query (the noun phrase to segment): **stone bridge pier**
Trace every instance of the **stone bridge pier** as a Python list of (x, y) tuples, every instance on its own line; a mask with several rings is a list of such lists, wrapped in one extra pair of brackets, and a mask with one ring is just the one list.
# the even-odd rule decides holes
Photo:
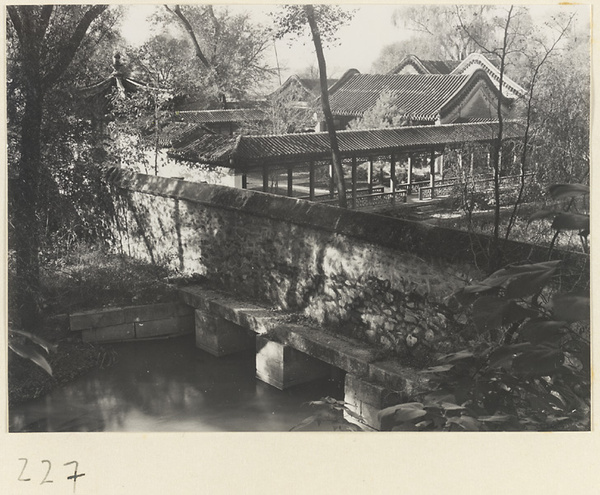
[(256, 378), (281, 390), (318, 379), (344, 375), (344, 400), (350, 412), (344, 414), (347, 420), (369, 430), (378, 430), (382, 427), (378, 415), (381, 409), (410, 398), (425, 382), (412, 370), (402, 366), (395, 360), (379, 360), (377, 350), (358, 341), (308, 326), (286, 322), (286, 314), (240, 300), (228, 295), (199, 286), (191, 286), (179, 290), (183, 301), (195, 309), (195, 335), (197, 347), (215, 356), (219, 357), (254, 348), (256, 355)]

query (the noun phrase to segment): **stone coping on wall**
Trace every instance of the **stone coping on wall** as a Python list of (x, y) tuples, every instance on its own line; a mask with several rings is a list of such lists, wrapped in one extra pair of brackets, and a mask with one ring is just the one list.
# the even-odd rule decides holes
[(382, 358), (381, 351), (355, 339), (326, 332), (319, 328), (284, 321), (292, 314), (270, 309), (255, 303), (242, 300), (235, 296), (198, 285), (185, 287), (179, 290), (182, 301), (201, 311), (208, 312), (213, 316), (225, 319), (276, 342), (283, 344), (385, 389), (395, 393), (407, 400), (415, 395), (422, 385), (426, 383), (426, 379), (415, 370), (404, 365), (397, 359)]
[(100, 342), (104, 343), (178, 336), (194, 332), (194, 311), (190, 306), (177, 302), (171, 302), (148, 305), (106, 308), (76, 313), (69, 315), (70, 331), (82, 331), (82, 339), (87, 342)]
[[(117, 186), (132, 191), (193, 202), (214, 208), (228, 210), (290, 223), (351, 237), (386, 247), (413, 253), (425, 258), (440, 258), (450, 262), (473, 262), (473, 250), (479, 251), (476, 262), (484, 262), (483, 252), (489, 252), (493, 240), (490, 236), (471, 234), (460, 230), (332, 206), (289, 197), (242, 189), (128, 172), (112, 174), (111, 179)], [(504, 249), (510, 262), (528, 261), (532, 262), (547, 261), (548, 249), (544, 247), (515, 241), (506, 241)], [(578, 264), (589, 263), (589, 257), (582, 253), (553, 250), (552, 259), (568, 259)]]

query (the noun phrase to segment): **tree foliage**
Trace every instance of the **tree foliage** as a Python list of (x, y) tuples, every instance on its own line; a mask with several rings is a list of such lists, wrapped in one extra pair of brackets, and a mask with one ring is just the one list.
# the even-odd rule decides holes
[(267, 64), (264, 57), (272, 38), (268, 29), (264, 26), (253, 22), (248, 14), (231, 14), (226, 7), (215, 7), (211, 5), (166, 5), (167, 17), (162, 17), (163, 21), (171, 21), (174, 17), (178, 20), (190, 43), (195, 57), (201, 62), (202, 70), (198, 69), (194, 74), (198, 91), (206, 94), (214, 101), (221, 99), (223, 95), (241, 100), (275, 75), (276, 71)]
[(362, 129), (392, 128), (406, 125), (410, 125), (410, 117), (400, 108), (394, 102), (394, 97), (392, 93), (388, 92), (383, 92), (373, 107), (369, 109), (360, 117), (354, 120), (349, 124), (349, 128), (357, 130)]
[[(17, 293), (21, 324), (26, 331), (33, 331), (39, 323), (39, 260), (42, 230), (41, 215), (50, 208), (45, 194), (53, 190), (57, 197), (61, 192), (53, 177), (51, 164), (60, 166), (55, 159), (48, 160), (48, 132), (53, 133), (53, 127), (47, 124), (53, 119), (60, 124), (65, 124), (69, 118), (59, 104), (51, 109), (48, 105), (61, 99), (54, 99), (71, 65), (84, 41), (90, 28), (105, 12), (107, 6), (34, 6), (7, 6), (9, 22), (7, 30), (9, 57), (8, 71), (9, 103), (9, 133), (17, 143), (9, 148), (10, 203), (11, 213), (11, 244), (16, 251), (17, 281), (12, 286)], [(69, 132), (62, 136), (59, 144), (63, 145), (73, 133)], [(91, 31), (99, 36), (103, 29)], [(72, 153), (80, 153), (76, 146)]]
[[(426, 58), (430, 56), (437, 60), (462, 60), (472, 53), (480, 51), (479, 43), (486, 45), (500, 36), (499, 27), (493, 22), (495, 14), (492, 7), (483, 5), (464, 5), (460, 6), (442, 5), (421, 5), (400, 7), (395, 11), (392, 20), (395, 25), (412, 31), (416, 33), (414, 40), (419, 40), (421, 45), (418, 50), (411, 53)], [(458, 20), (460, 14), (465, 29), (462, 29)]]

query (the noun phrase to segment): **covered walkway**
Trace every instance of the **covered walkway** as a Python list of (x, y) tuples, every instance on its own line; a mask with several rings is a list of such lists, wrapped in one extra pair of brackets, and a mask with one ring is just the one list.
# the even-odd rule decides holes
[[(479, 149), (479, 161), (484, 160), (483, 172), (489, 171), (489, 146), (498, 136), (498, 123), (494, 121), (485, 122), (403, 127), (386, 129), (337, 131), (340, 151), (343, 160), (349, 204), (353, 209), (406, 202), (411, 194), (415, 194), (414, 199), (423, 200), (431, 199), (453, 187), (459, 177), (444, 177), (444, 156), (452, 152), (460, 167), (466, 171), (465, 176), (473, 176), (473, 169), (482, 169), (475, 156), (475, 146)], [(169, 151), (169, 155), (177, 159), (235, 169), (238, 187), (263, 191), (311, 200), (335, 203), (336, 198), (328, 133), (314, 133), (259, 136), (227, 136), (205, 135), (192, 142)], [(503, 147), (513, 153), (513, 147), (504, 145), (520, 140), (523, 132), (519, 121), (505, 121), (503, 131)], [(514, 164), (516, 155), (503, 158)]]

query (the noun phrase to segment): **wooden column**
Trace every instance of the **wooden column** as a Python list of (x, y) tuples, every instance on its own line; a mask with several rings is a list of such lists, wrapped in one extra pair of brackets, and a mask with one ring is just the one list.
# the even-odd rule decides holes
[(247, 175), (248, 174), (244, 173), (242, 175), (242, 187), (243, 189), (247, 189)]
[(351, 173), (352, 187), (352, 209), (356, 208), (357, 188), (357, 160), (355, 156), (353, 156), (352, 159)]
[(334, 197), (334, 178), (333, 173), (334, 175), (333, 165), (331, 162), (329, 165), (329, 186), (330, 198), (333, 199)]
[(368, 191), (370, 195), (373, 191), (373, 168), (374, 166), (372, 157), (369, 157), (369, 163), (367, 173), (368, 187)]
[(432, 150), (430, 154), (430, 185), (432, 189), (431, 190), (431, 198), (433, 199), (435, 196), (435, 150)]
[(315, 165), (314, 161), (311, 160), (309, 163), (309, 199), (314, 202), (315, 196)]
[(407, 185), (408, 183), (407, 190), (407, 194), (411, 194), (412, 193), (412, 189), (413, 167), (413, 162), (414, 158), (412, 153), (411, 152), (408, 156)]
[(265, 166), (262, 167), (263, 187), (263, 192), (268, 192), (269, 186), (269, 179), (268, 168)]
[(470, 177), (473, 177), (474, 169), (474, 153), (471, 153), (470, 156)]
[(293, 168), (290, 164), (287, 169), (287, 196), (292, 198), (293, 194)]
[(498, 162), (499, 175), (504, 175), (503, 172), (503, 162), (502, 164), (503, 156), (503, 152), (502, 147), (499, 151)]
[(390, 188), (392, 195), (392, 204), (396, 203), (395, 202), (395, 190), (396, 184), (395, 163), (395, 157), (393, 153), (390, 158)]

